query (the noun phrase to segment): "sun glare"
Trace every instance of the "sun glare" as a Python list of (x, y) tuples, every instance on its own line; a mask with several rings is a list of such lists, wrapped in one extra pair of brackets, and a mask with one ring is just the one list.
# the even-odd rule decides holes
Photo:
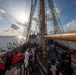
[(21, 44), (22, 44), (26, 42), (26, 37), (22, 36), (18, 36), (19, 42)]
[(19, 39), (22, 39), (24, 37), (22, 36), (18, 36)]
[(23, 12), (21, 12), (17, 14), (17, 19), (18, 21), (23, 23), (27, 22), (27, 18), (28, 19), (26, 14)]
[(18, 36), (19, 39), (26, 39), (26, 37), (22, 36)]

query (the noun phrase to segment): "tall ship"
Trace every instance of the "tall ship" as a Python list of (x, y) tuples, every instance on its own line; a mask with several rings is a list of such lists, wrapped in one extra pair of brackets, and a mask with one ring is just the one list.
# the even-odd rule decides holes
[(0, 70), (0, 75), (39, 75), (76, 75), (76, 42), (75, 44), (76, 40), (76, 11), (75, 13), (76, 5), (76, 1), (74, 0), (63, 0), (22, 0), (0, 0), (0, 23), (1, 27), (0, 32)]

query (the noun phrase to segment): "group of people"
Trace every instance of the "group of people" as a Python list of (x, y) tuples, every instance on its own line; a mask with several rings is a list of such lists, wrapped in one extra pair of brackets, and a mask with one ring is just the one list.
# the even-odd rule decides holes
[[(18, 61), (20, 64), (20, 70), (22, 70), (21, 66), (22, 67), (23, 64), (25, 70), (27, 71), (28, 68), (29, 70), (29, 72), (32, 73), (35, 71), (35, 67), (37, 63), (37, 55), (39, 48), (36, 46), (29, 45), (27, 49), (26, 48), (24, 53), (22, 52), (17, 52), (19, 48), (16, 48), (18, 49), (12, 52), (7, 52), (6, 57), (6, 62), (4, 64), (5, 69), (4, 67), (4, 69), (0, 71), (0, 75), (2, 71), (5, 70), (6, 71), (8, 66), (10, 66), (12, 64), (16, 64)], [(2, 75), (4, 74), (3, 72)], [(1, 67), (1, 66), (0, 65), (0, 67)], [(27, 75), (27, 74), (26, 73), (26, 75)]]
[[(47, 48), (47, 52), (49, 56), (47, 57), (49, 58), (46, 65), (47, 67), (46, 66), (47, 71), (47, 75), (76, 75), (76, 67), (73, 71), (73, 68), (71, 66), (71, 53), (69, 51), (61, 50), (61, 48), (57, 47), (52, 44), (51, 46), (47, 45), (50, 47)], [(6, 67), (10, 65), (12, 63), (13, 64), (19, 62), (20, 62), (20, 68), (23, 64), (24, 66), (24, 67), (26, 70), (26, 72), (28, 68), (29, 70), (30, 75), (33, 73), (34, 73), (36, 65), (37, 65), (37, 55), (39, 51), (40, 50), (38, 46), (30, 46), (26, 49), (25, 53), (19, 52), (21, 53), (15, 53), (7, 52), (6, 59)], [(60, 54), (59, 52), (60, 50)], [(27, 65), (26, 63), (27, 61)], [(26, 68), (25, 66), (26, 64)], [(27, 73), (26, 75), (28, 75)]]
[(35, 67), (37, 63), (37, 56), (38, 50), (35, 46), (34, 48), (31, 47), (30, 49), (29, 47), (25, 53), (27, 61), (28, 59), (28, 65), (30, 75), (31, 74), (35, 71)]
[[(50, 55), (49, 56), (49, 60), (47, 62), (47, 75), (61, 75), (59, 74), (64, 75), (66, 74), (67, 75), (73, 75), (71, 74), (75, 75), (76, 74), (76, 70), (73, 70), (72, 66), (71, 68), (71, 54), (68, 49), (67, 51), (63, 50), (62, 50), (58, 47), (54, 48), (56, 47), (54, 45), (48, 46), (51, 47), (47, 49), (51, 49), (46, 51), (50, 51), (50, 53), (48, 52)], [(60, 54), (59, 52), (60, 49)], [(75, 73), (74, 74), (74, 72), (75, 72)]]
[(15, 63), (20, 62), (20, 66), (23, 64), (25, 57), (22, 52), (17, 52), (13, 51), (15, 52), (7, 52), (6, 56), (7, 57), (3, 60), (4, 59), (0, 60), (0, 69), (1, 67), (0, 71), (0, 75), (4, 75), (4, 74), (7, 70), (8, 68), (6, 67), (8, 67), (12, 64), (17, 64)]

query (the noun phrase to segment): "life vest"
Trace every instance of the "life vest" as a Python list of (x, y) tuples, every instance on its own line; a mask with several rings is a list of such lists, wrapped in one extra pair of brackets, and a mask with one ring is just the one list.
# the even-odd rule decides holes
[(0, 62), (0, 70), (4, 70), (5, 69), (4, 62)]
[(20, 51), (19, 53), (13, 56), (12, 60), (12, 64), (14, 64), (18, 62), (21, 58), (22, 54)]

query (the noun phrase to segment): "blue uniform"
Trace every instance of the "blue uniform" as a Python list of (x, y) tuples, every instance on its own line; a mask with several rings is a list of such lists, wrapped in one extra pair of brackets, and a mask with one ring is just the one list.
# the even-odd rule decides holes
[(50, 70), (51, 67), (51, 63), (49, 62), (47, 62), (47, 75), (51, 75), (52, 73)]
[(75, 73), (72, 75), (76, 75), (76, 71)]

